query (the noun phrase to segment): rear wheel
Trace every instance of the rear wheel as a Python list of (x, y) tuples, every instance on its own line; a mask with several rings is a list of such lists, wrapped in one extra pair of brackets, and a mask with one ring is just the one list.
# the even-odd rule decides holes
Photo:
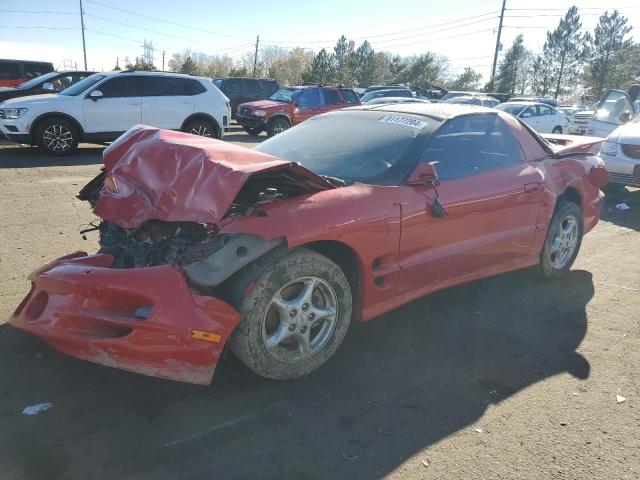
[(75, 125), (71, 122), (63, 118), (54, 117), (46, 120), (39, 124), (35, 133), (35, 141), (40, 148), (49, 154), (57, 156), (67, 155), (71, 153), (76, 149), (79, 142), (80, 133)]
[(267, 129), (267, 133), (269, 137), (271, 137), (283, 132), (291, 127), (291, 125), (287, 119), (283, 117), (275, 117), (268, 122)]
[(261, 376), (274, 379), (292, 379), (307, 375), (322, 365), (334, 354), (347, 332), (352, 312), (352, 298), (348, 281), (339, 266), (324, 256), (301, 247), (267, 263), (257, 276), (249, 269), (232, 282), (231, 289), (236, 292), (246, 292), (235, 304), (243, 318), (233, 334), (230, 346), (235, 355), (252, 370)]
[(561, 126), (556, 126), (552, 131), (553, 134), (562, 134), (563, 132), (563, 130)]
[(243, 127), (246, 132), (251, 135), (259, 135), (263, 130), (263, 128), (259, 127), (254, 128), (252, 127)]
[(581, 208), (575, 203), (561, 200), (557, 205), (551, 221), (540, 259), (540, 266), (543, 276), (550, 279), (560, 277), (568, 273), (578, 254), (581, 244), (583, 233), (583, 217)]
[(184, 129), (185, 132), (195, 135), (213, 138), (218, 138), (218, 131), (215, 125), (210, 121), (206, 119), (202, 118), (198, 118), (188, 122), (188, 123)]

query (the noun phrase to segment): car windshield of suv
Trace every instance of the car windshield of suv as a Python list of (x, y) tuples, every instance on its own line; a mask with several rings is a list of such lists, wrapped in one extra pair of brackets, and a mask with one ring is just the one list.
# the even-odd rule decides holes
[(268, 140), (257, 146), (255, 150), (298, 163), (319, 175), (338, 178), (347, 182), (358, 182), (385, 185), (397, 184), (402, 179), (421, 140), (438, 126), (439, 122), (429, 117), (403, 113), (380, 111), (343, 111), (313, 118)]
[(27, 81), (15, 86), (15, 88), (23, 90), (31, 88), (38, 85), (38, 84), (43, 83), (47, 80), (56, 76), (60, 74), (57, 72), (52, 72), (45, 74)]
[(296, 94), (301, 91), (301, 89), (295, 88), (281, 88), (268, 99), (270, 100), (285, 103), (290, 103)]
[(495, 107), (496, 109), (504, 111), (511, 114), (511, 115), (518, 116), (527, 105), (519, 104), (511, 104), (505, 103), (499, 105)]
[(71, 96), (76, 96), (82, 93), (89, 88), (94, 85), (98, 82), (106, 77), (106, 75), (100, 74), (94, 74), (89, 76), (59, 93), (60, 95)]

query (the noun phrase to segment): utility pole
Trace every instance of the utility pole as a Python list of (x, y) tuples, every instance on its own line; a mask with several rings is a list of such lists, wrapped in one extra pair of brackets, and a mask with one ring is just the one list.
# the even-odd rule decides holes
[(257, 35), (255, 50), (254, 60), (253, 71), (253, 77), (257, 76), (256, 75), (257, 65), (258, 54), (259, 44), (259, 35)]
[(506, 3), (506, 0), (503, 0), (499, 24), (493, 62), (489, 87), (490, 92), (494, 90), (494, 83), (496, 71), (497, 61), (498, 54), (501, 46), (500, 41), (504, 15)]
[(162, 56), (162, 71), (166, 70), (165, 69), (165, 52), (163, 49)]
[(87, 60), (86, 51), (85, 34), (84, 17), (84, 13), (82, 4), (82, 0), (79, 0), (80, 8), (81, 25), (82, 35), (83, 52), (84, 60), (84, 69), (87, 70)]

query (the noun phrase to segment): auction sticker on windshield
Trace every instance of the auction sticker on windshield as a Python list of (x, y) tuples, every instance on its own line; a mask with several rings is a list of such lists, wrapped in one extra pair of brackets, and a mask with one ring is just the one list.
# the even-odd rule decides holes
[(395, 116), (383, 116), (377, 121), (380, 123), (385, 123), (389, 124), (402, 125), (414, 128), (419, 130), (425, 127), (427, 124), (426, 122), (419, 120), (405, 117)]

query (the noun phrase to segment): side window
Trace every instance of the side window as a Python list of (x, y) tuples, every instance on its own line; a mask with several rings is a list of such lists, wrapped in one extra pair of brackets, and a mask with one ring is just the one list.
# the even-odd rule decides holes
[(332, 89), (323, 89), (324, 96), (326, 105), (339, 105), (340, 103), (340, 99), (337, 91)]
[(251, 79), (246, 79), (244, 80), (245, 86), (245, 93), (249, 95), (256, 95), (261, 93), (261, 87), (260, 82), (259, 80)]
[(53, 70), (51, 68), (47, 63), (29, 63), (24, 64), (26, 74), (28, 78), (35, 78), (40, 76)]
[(540, 105), (539, 107), (538, 105), (539, 112), (541, 116), (549, 115), (553, 115), (554, 114), (553, 110), (549, 107)]
[(537, 111), (535, 107), (527, 107), (522, 113), (520, 116), (522, 118), (536, 117), (538, 115)]
[(318, 108), (322, 106), (322, 101), (319, 88), (307, 88), (301, 92), (301, 94), (297, 97), (296, 101), (299, 107), (309, 109)]
[(199, 81), (191, 79), (180, 79), (183, 85), (183, 89), (184, 95), (197, 95), (202, 93), (206, 91), (206, 89)]
[(518, 143), (502, 120), (496, 115), (468, 115), (455, 118), (446, 123), (435, 135), (431, 140), (421, 158), (422, 162), (433, 163), (436, 167), (440, 180), (451, 180), (465, 177), (501, 168), (518, 163), (522, 161), (522, 154)]
[(274, 80), (262, 80), (261, 82), (262, 84), (263, 92), (266, 96), (270, 96), (278, 90), (278, 86), (276, 81)]
[(413, 96), (411, 92), (407, 90), (401, 90), (399, 88), (397, 93), (390, 94), (389, 96), (398, 96), (403, 97), (412, 98)]
[(0, 61), (0, 79), (16, 79), (21, 78), (20, 71), (19, 62), (4, 61)]
[(69, 74), (67, 75), (62, 75), (54, 78), (51, 82), (56, 92), (59, 92), (67, 88), (72, 85), (73, 81), (73, 76)]
[(224, 85), (224, 92), (226, 93), (235, 94), (239, 94), (241, 90), (241, 79), (234, 78), (236, 79), (229, 79), (225, 80)]
[(633, 115), (634, 109), (627, 95), (619, 91), (611, 91), (598, 106), (594, 118), (596, 120), (619, 125), (623, 124)]
[(354, 91), (350, 90), (342, 89), (340, 91), (341, 93), (345, 103), (350, 104), (357, 104), (359, 103), (359, 99), (357, 95)]
[(130, 97), (139, 96), (137, 85), (138, 85), (138, 77), (128, 76), (126, 77), (121, 77), (109, 80), (95, 88), (102, 92), (104, 98), (109, 98)]

